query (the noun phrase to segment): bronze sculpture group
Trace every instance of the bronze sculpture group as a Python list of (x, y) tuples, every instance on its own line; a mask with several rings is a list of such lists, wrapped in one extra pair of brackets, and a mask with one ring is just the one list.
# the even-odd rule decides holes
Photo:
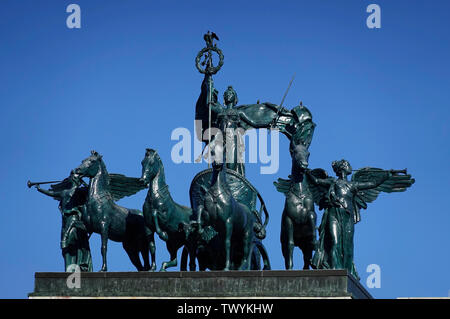
[[(39, 191), (58, 200), (63, 218), (61, 244), (67, 272), (71, 264), (77, 264), (82, 271), (93, 271), (88, 237), (94, 232), (101, 235), (102, 271), (107, 271), (107, 244), (109, 239), (123, 244), (123, 248), (138, 271), (154, 271), (156, 267), (155, 233), (165, 242), (171, 259), (162, 263), (161, 271), (177, 265), (177, 253), (182, 247), (181, 270), (186, 270), (189, 261), (189, 270), (194, 271), (198, 263), (199, 270), (229, 270), (270, 269), (270, 259), (263, 243), (269, 216), (262, 196), (246, 178), (243, 160), (244, 147), (242, 137), (246, 130), (263, 128), (281, 131), (290, 141), (289, 151), (292, 159), (291, 175), (274, 183), (277, 190), (286, 196), (281, 221), (280, 239), (286, 270), (293, 269), (293, 251), (296, 246), (302, 250), (305, 269), (345, 269), (358, 279), (353, 259), (354, 224), (360, 220), (359, 210), (376, 199), (380, 192), (403, 192), (415, 182), (406, 171), (388, 171), (376, 168), (365, 168), (358, 170), (347, 180), (353, 171), (347, 160), (334, 161), (331, 166), (337, 177), (332, 179), (323, 169), (309, 169), (309, 148), (315, 128), (311, 113), (302, 103), (290, 110), (272, 103), (261, 103), (238, 106), (237, 93), (231, 86), (224, 92), (223, 105), (218, 102), (218, 91), (214, 88), (212, 76), (223, 66), (223, 53), (213, 42), (219, 38), (209, 31), (204, 37), (207, 46), (196, 56), (196, 67), (204, 75), (194, 117), (201, 126), (196, 128), (197, 137), (207, 148), (212, 167), (202, 171), (194, 177), (189, 190), (191, 207), (178, 204), (172, 198), (165, 180), (164, 166), (156, 150), (147, 149), (142, 163), (142, 174), (140, 178), (132, 178), (117, 174), (109, 174), (101, 155), (94, 151), (63, 181), (52, 185), (49, 190), (40, 189), (39, 183), (29, 183), (29, 187), (36, 185)], [(114, 203), (120, 199), (148, 188), (142, 211), (122, 207)], [(324, 212), (317, 236), (315, 204)], [(219, 56), (218, 65), (213, 65), (213, 53)], [(89, 178), (89, 184), (84, 183), (83, 178)], [(213, 136), (211, 128), (217, 128)]]

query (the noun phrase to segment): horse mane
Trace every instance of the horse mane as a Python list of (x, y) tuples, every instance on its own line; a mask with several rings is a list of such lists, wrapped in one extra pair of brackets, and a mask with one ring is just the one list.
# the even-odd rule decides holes
[(151, 154), (157, 161), (158, 159), (159, 167), (160, 165), (159, 171), (164, 173), (164, 166), (162, 161), (157, 151), (153, 149), (149, 148), (147, 148), (146, 151), (146, 156), (150, 155)]
[(106, 165), (103, 160), (102, 158), (98, 159), (100, 160), (100, 164), (102, 169), (107, 173), (108, 173), (107, 170)]

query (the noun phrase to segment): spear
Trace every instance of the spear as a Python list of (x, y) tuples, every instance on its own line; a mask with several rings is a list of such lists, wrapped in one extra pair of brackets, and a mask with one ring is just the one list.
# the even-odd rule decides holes
[(274, 127), (278, 118), (280, 112), (282, 108), (282, 106), (287, 95), (289, 91), (294, 79), (296, 74), (294, 72), (294, 74), (291, 79), (283, 97), (280, 104), (276, 114), (271, 125), (271, 127)]

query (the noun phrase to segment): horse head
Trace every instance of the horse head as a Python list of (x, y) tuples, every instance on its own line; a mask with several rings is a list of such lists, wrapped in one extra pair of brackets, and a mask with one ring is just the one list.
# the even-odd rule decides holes
[(82, 161), (81, 165), (77, 167), (74, 171), (75, 174), (80, 177), (87, 177), (91, 178), (95, 177), (98, 172), (103, 164), (101, 155), (95, 151), (91, 151), (91, 155)]
[(304, 170), (308, 167), (309, 163), (309, 159), (310, 153), (307, 148), (303, 143), (299, 143), (297, 144), (291, 143), (290, 147), (290, 151), (292, 159), (294, 165), (302, 170)]
[(142, 171), (141, 180), (148, 186), (155, 177), (159, 171), (162, 164), (162, 163), (158, 154), (157, 151), (149, 148), (147, 148), (146, 151), (144, 159), (141, 162), (142, 167)]

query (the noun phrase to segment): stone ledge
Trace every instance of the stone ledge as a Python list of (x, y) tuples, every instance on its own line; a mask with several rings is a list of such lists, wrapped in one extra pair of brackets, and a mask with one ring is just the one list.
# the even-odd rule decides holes
[(35, 274), (35, 287), (34, 292), (29, 294), (29, 298), (65, 298), (69, 297), (94, 298), (113, 298), (117, 297), (134, 298), (345, 298), (368, 299), (373, 298), (363, 286), (344, 270), (273, 270), (271, 271), (222, 271), (188, 272), (173, 271), (169, 272), (103, 272), (81, 273), (80, 288), (68, 288), (66, 282), (68, 277), (72, 273), (58, 272), (48, 273), (44, 272)]

